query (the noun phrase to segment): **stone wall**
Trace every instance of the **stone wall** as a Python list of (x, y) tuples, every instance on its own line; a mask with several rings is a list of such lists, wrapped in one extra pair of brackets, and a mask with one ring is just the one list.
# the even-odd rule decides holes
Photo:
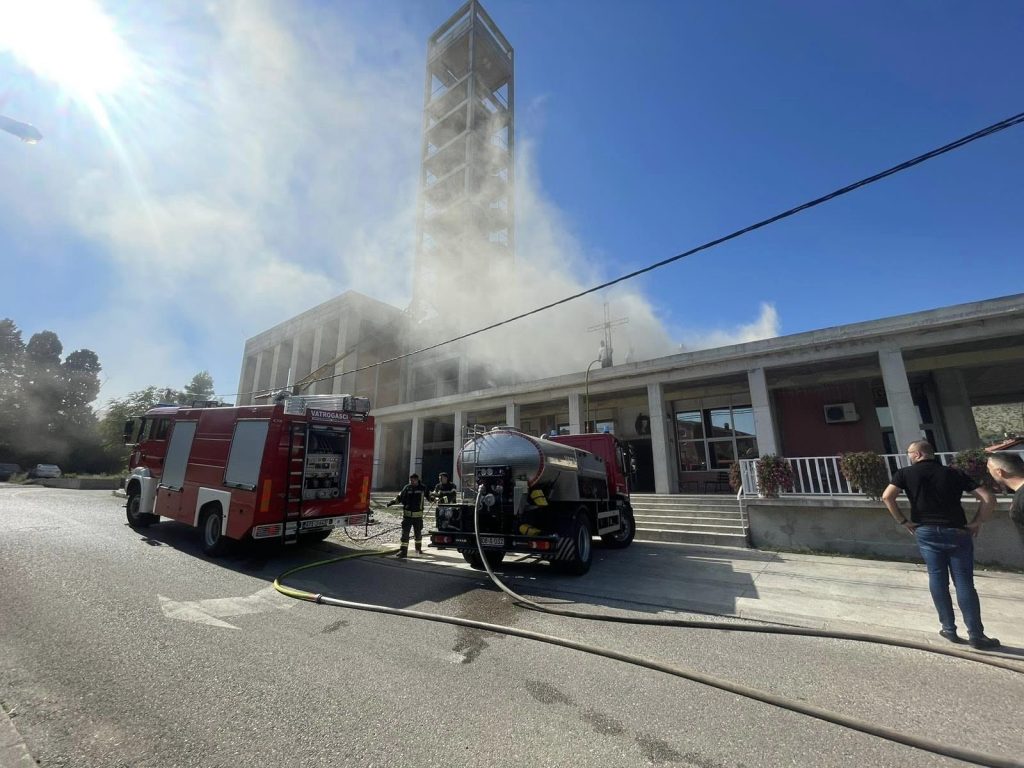
[[(882, 503), (861, 498), (792, 498), (756, 499), (745, 503), (750, 523), (751, 543), (758, 548), (906, 558), (921, 561), (915, 541), (903, 528), (897, 527)], [(975, 559), (978, 564), (1024, 569), (1024, 531), (1008, 519), (1009, 497), (1003, 497), (998, 504), (993, 519), (983, 526), (976, 540)], [(977, 502), (973, 500), (963, 502), (969, 521), (976, 514)], [(899, 504), (906, 515), (909, 511), (907, 501), (902, 496)]]

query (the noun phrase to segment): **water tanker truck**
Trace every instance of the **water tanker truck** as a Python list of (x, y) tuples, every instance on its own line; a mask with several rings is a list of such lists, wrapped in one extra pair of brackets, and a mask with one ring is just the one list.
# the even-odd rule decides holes
[(630, 461), (628, 451), (613, 434), (593, 434), (534, 437), (509, 427), (497, 427), (488, 431), (476, 431), (465, 442), (456, 461), (463, 495), (459, 503), (439, 503), (436, 512), (436, 529), (430, 532), (430, 544), (437, 549), (456, 548), (473, 568), (483, 569), (478, 542), (491, 568), (497, 566), (508, 552), (532, 554), (549, 561), (560, 571), (578, 575), (586, 573), (592, 562), (592, 538), (599, 535), (607, 547), (626, 548), (633, 540), (635, 527), (629, 494)]

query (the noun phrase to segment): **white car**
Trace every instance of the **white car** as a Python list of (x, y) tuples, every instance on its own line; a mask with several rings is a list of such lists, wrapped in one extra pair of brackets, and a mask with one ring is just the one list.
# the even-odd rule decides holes
[(29, 478), (60, 478), (62, 473), (60, 467), (54, 464), (38, 464), (29, 470), (28, 475)]

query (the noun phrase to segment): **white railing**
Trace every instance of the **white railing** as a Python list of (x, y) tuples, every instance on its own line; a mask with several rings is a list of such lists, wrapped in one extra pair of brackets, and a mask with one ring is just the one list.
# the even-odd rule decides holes
[[(794, 477), (794, 488), (792, 492), (782, 492), (782, 495), (862, 496), (859, 491), (853, 491), (840, 470), (841, 456), (821, 456), (819, 457), (800, 457), (787, 459), (792, 468)], [(758, 496), (756, 472), (756, 459), (740, 459), (740, 472), (744, 497)], [(905, 454), (888, 454), (882, 456), (886, 467), (887, 477), (891, 479), (892, 475), (898, 468), (908, 466), (909, 461)], [(956, 452), (942, 452), (935, 455), (943, 465), (949, 465), (956, 456)], [(1024, 459), (1024, 451), (1017, 451), (1021, 455)]]

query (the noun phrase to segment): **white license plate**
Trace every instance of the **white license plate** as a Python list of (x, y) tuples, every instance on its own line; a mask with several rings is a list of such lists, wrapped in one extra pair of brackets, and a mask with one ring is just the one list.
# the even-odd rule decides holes
[(304, 530), (338, 526), (345, 524), (347, 518), (341, 517), (337, 518), (322, 518), (303, 521), (301, 526)]
[(505, 541), (503, 537), (484, 536), (480, 536), (480, 541), (483, 546), (504, 546)]

